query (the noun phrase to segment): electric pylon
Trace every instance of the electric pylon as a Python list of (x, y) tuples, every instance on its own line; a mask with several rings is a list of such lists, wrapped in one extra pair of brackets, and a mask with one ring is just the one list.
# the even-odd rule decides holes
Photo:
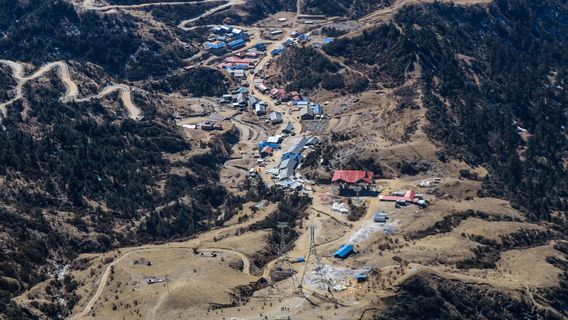
[(294, 274), (294, 270), (292, 266), (288, 255), (286, 252), (286, 235), (285, 230), (288, 226), (288, 223), (284, 222), (277, 222), (277, 226), (280, 231), (280, 242), (278, 248), (278, 257), (274, 268), (274, 272), (275, 276), (272, 278), (282, 279), (291, 276), (292, 278), (293, 287), (296, 288), (296, 282)]
[(301, 294), (303, 290), (304, 279), (308, 270), (312, 271), (313, 270), (316, 277), (318, 277), (320, 281), (324, 286), (324, 290), (326, 291), (326, 297), (328, 293), (333, 297), (331, 284), (325, 275), (325, 270), (316, 249), (315, 236), (315, 230), (316, 226), (312, 224), (313, 225), (309, 225), (310, 240), (307, 258), (306, 258), (304, 270), (301, 277), (299, 286), (298, 287)]

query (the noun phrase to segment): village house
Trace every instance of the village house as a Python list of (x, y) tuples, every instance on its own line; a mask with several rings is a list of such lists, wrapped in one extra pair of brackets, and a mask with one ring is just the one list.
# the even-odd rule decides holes
[(278, 124), (283, 122), (283, 117), (281, 113), (279, 112), (271, 112), (269, 115), (269, 119), (272, 124)]
[(248, 107), (252, 109), (253, 109), (255, 105), (259, 102), (259, 99), (254, 96), (249, 96), (248, 99)]
[(339, 195), (350, 196), (355, 195), (359, 196), (364, 195), (374, 196), (378, 193), (370, 188), (370, 186), (373, 183), (374, 173), (369, 171), (357, 170), (335, 170), (332, 179), (332, 183), (338, 187), (337, 192), (338, 190)]
[(294, 159), (290, 158), (291, 159), (286, 159), (282, 160), (278, 168), (279, 170), (278, 176), (278, 180), (281, 180), (288, 179), (294, 176), (294, 170), (298, 163), (299, 162)]
[(292, 124), (290, 123), (292, 122), (289, 122), (283, 127), (282, 132), (282, 133), (287, 134), (289, 134), (293, 132), (294, 130), (294, 128)]
[(300, 111), (300, 118), (303, 120), (313, 120), (314, 118), (314, 114), (312, 108), (311, 108), (308, 106), (304, 106)]
[(274, 136), (272, 136), (268, 137), (266, 141), (269, 143), (274, 143), (279, 144), (281, 143), (283, 139), (282, 136), (278, 135)]
[(429, 204), (424, 198), (423, 200), (423, 195), (417, 194), (415, 190), (409, 190), (405, 192), (399, 192), (401, 193), (396, 192), (391, 195), (380, 195), (379, 198), (380, 201), (385, 201), (394, 202), (398, 205), (402, 205), (403, 206), (412, 203), (424, 208)]
[(261, 93), (265, 94), (269, 91), (268, 87), (267, 87), (262, 83), (260, 83), (255, 85), (256, 87)]
[(231, 50), (236, 50), (242, 48), (246, 45), (246, 40), (242, 39), (239, 39), (232, 41), (227, 44), (228, 48)]
[(295, 142), (281, 157), (282, 160), (292, 158), (296, 160), (297, 162), (301, 162), (302, 158), (301, 154), (308, 140), (307, 138), (303, 137), (299, 138)]
[(309, 140), (306, 142), (306, 146), (312, 146), (318, 144), (320, 140), (319, 139), (318, 137), (314, 136), (311, 137), (307, 139)]
[(258, 102), (260, 103), (256, 103), (254, 107), (256, 115), (258, 116), (265, 115), (267, 111), (267, 107), (265, 103), (263, 102)]
[(273, 99), (276, 99), (282, 102), (286, 102), (289, 100), (289, 96), (287, 91), (286, 90), (282, 88), (278, 89), (275, 88), (270, 91), (270, 94)]
[(204, 44), (204, 48), (213, 54), (217, 55), (221, 55), (225, 53), (227, 51), (226, 48), (227, 44), (224, 42), (207, 42)]
[(260, 152), (260, 156), (263, 158), (271, 156), (273, 152), (274, 148), (273, 148), (269, 146), (265, 146)]

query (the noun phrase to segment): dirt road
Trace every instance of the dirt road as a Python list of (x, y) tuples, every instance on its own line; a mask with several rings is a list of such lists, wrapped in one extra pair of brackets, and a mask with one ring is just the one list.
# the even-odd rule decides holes
[(214, 242), (214, 239), (219, 237), (224, 234), (234, 232), (234, 230), (252, 224), (265, 218), (269, 211), (256, 215), (254, 219), (251, 219), (245, 223), (233, 225), (212, 230), (205, 233), (199, 237), (188, 241), (184, 243), (170, 243), (163, 245), (147, 245), (139, 247), (120, 249), (124, 252), (105, 268), (98, 282), (96, 291), (83, 308), (82, 311), (69, 318), (72, 319), (80, 319), (88, 316), (91, 310), (103, 292), (107, 284), (112, 267), (124, 261), (130, 254), (137, 252), (166, 250), (181, 249), (194, 250), (195, 247), (200, 251), (214, 251), (237, 255), (243, 262), (243, 273), (251, 275), (251, 261), (245, 254), (239, 251), (207, 245), (206, 242)]
[[(433, 3), (438, 0), (398, 0), (392, 5), (375, 11), (360, 19), (361, 22), (368, 23), (375, 22), (386, 21), (390, 19), (405, 6), (415, 4), (429, 3)], [(460, 5), (469, 5), (484, 4), (491, 3), (493, 0), (445, 0), (444, 2), (449, 2)]]
[(97, 94), (92, 96), (82, 98), (78, 98), (79, 91), (77, 85), (71, 77), (69, 66), (63, 61), (58, 61), (49, 63), (42, 66), (30, 75), (24, 75), (24, 64), (8, 60), (0, 60), (0, 64), (7, 65), (12, 71), (12, 76), (16, 81), (16, 96), (12, 99), (6, 102), (0, 104), (0, 111), (5, 118), (7, 114), (7, 107), (23, 97), (23, 87), (28, 82), (40, 78), (53, 69), (57, 68), (57, 75), (64, 85), (66, 89), (65, 94), (59, 99), (63, 102), (72, 102), (70, 101), (82, 102), (102, 98), (116, 91), (120, 91), (120, 97), (131, 118), (137, 120), (141, 119), (142, 111), (133, 102), (131, 96), (131, 90), (129, 86), (122, 84), (116, 84), (106, 87)]
[(7, 111), (7, 107), (23, 97), (23, 86), (29, 81), (39, 78), (56, 67), (58, 70), (58, 75), (66, 89), (66, 93), (60, 100), (67, 102), (78, 94), (78, 90), (77, 86), (70, 77), (70, 74), (68, 66), (65, 62), (61, 61), (53, 62), (40, 67), (37, 71), (30, 75), (26, 76), (24, 73), (24, 69), (23, 64), (8, 60), (0, 60), (0, 64), (7, 65), (12, 71), (12, 75), (17, 82), (16, 91), (16, 96), (9, 101), (0, 104), (0, 110), (5, 118)]
[[(173, 246), (150, 248), (136, 248), (122, 254), (106, 267), (98, 283), (97, 289), (89, 301), (85, 306), (82, 311), (74, 315), (69, 319), (80, 319), (89, 315), (89, 313), (94, 305), (100, 297), (106, 286), (111, 273), (112, 267), (120, 263), (130, 256), (131, 254), (135, 253), (151, 251), (177, 250), (181, 249), (186, 250), (194, 250), (195, 247), (191, 246), (177, 246)], [(211, 248), (206, 247), (197, 249), (201, 252), (207, 251), (208, 252), (220, 252), (237, 255), (243, 262), (243, 273), (250, 275), (251, 273), (251, 263), (249, 258), (241, 252), (234, 250), (213, 247)]]
[[(186, 30), (190, 29), (185, 27), (186, 25), (199, 20), (199, 19), (207, 17), (224, 10), (231, 8), (232, 6), (244, 4), (246, 0), (229, 0), (229, 2), (227, 3), (211, 9), (205, 12), (197, 17), (190, 19), (179, 22), (181, 23), (177, 26), (182, 29)], [(201, 3), (206, 2), (210, 2), (219, 1), (217, 0), (207, 0), (205, 1), (201, 1)]]
[(135, 105), (132, 101), (131, 90), (129, 86), (122, 84), (114, 84), (104, 88), (103, 90), (96, 95), (89, 97), (74, 100), (78, 102), (82, 102), (94, 99), (99, 99), (104, 97), (114, 92), (118, 91), (120, 95), (120, 98), (128, 112), (130, 118), (136, 120), (140, 120), (142, 116), (142, 112), (140, 108)]

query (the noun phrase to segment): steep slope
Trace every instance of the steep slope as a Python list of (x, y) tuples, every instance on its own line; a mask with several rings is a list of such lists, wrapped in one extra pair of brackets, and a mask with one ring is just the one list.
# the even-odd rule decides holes
[[(0, 224), (1, 255), (2, 298), (1, 305), (6, 306), (9, 297), (46, 278), (48, 274), (67, 263), (79, 253), (105, 251), (117, 245), (186, 236), (208, 228), (212, 215), (225, 212), (230, 219), (230, 212), (224, 209), (228, 194), (215, 183), (218, 179), (218, 164), (230, 153), (230, 147), (222, 136), (201, 151), (193, 152), (192, 147), (172, 125), (160, 120), (139, 122), (124, 118), (113, 111), (112, 102), (96, 100), (78, 103), (64, 103), (59, 98), (63, 89), (59, 81), (48, 76), (27, 84), (23, 99), (11, 106), (2, 124), (4, 129), (0, 134), (0, 189), (3, 195), (0, 205), (2, 220)], [(72, 306), (74, 299), (68, 296), (66, 304), (50, 303), (39, 308), (51, 316), (65, 312), (65, 308)], [(170, 172), (181, 170), (187, 172), (184, 177)]]
[[(241, 199), (232, 197), (219, 184), (218, 166), (230, 153), (233, 132), (229, 130), (195, 150), (175, 125), (158, 117), (159, 93), (151, 93), (135, 88), (125, 79), (142, 80), (171, 74), (169, 69), (181, 67), (181, 60), (194, 52), (192, 47), (173, 41), (179, 35), (162, 30), (142, 32), (151, 23), (126, 14), (107, 15), (86, 11), (78, 11), (65, 1), (0, 1), (0, 57), (0, 98), (6, 113), (1, 115), (0, 148), (0, 212), (0, 319), (34, 318), (28, 311), (19, 308), (9, 299), (61, 271), (61, 282), (51, 287), (53, 300), (34, 303), (34, 309), (46, 318), (65, 317), (78, 298), (72, 291), (77, 284), (69, 277), (63, 278), (65, 266), (80, 253), (106, 251), (117, 246), (187, 236), (210, 228), (218, 215), (225, 214), (228, 220)], [(203, 88), (186, 88), (186, 94), (207, 94)], [(221, 75), (215, 78), (221, 91), (227, 79)], [(137, 114), (128, 120), (126, 109)], [(15, 97), (19, 97), (4, 107), (4, 103)]]
[(313, 91), (314, 89), (337, 90), (344, 90), (350, 93), (360, 92), (365, 90), (368, 85), (368, 80), (363, 76), (345, 68), (338, 63), (331, 60), (320, 52), (312, 47), (293, 47), (275, 60), (279, 73), (271, 77), (271, 81), (278, 83), (288, 83), (287, 89), (292, 90), (298, 90)]
[(302, 2), (302, 12), (309, 14), (322, 14), (328, 16), (346, 16), (352, 18), (359, 18), (379, 8), (389, 6), (395, 1), (391, 0), (373, 0), (369, 1), (363, 0), (306, 0)]
[(236, 25), (240, 24), (249, 25), (265, 18), (270, 14), (280, 11), (296, 11), (296, 1), (276, 0), (247, 0), (242, 4), (233, 6), (227, 10), (224, 10), (210, 16), (200, 19), (195, 23), (198, 25), (203, 25), (221, 23)]
[(405, 79), (405, 70), (412, 70), (413, 63), (419, 64), (423, 70), (424, 105), (427, 109), (430, 136), (441, 142), (444, 148), (440, 159), (445, 159), (446, 155), (464, 160), (473, 165), (486, 164), (492, 171), (491, 179), (486, 184), (488, 195), (507, 196), (533, 216), (550, 219), (554, 210), (566, 211), (566, 201), (562, 200), (567, 193), (567, 172), (563, 165), (568, 145), (564, 134), (566, 119), (561, 107), (567, 103), (566, 86), (566, 75), (568, 12), (560, 2), (532, 3), (498, 0), (488, 8), (441, 5), (407, 7), (395, 17), (395, 22), (367, 31), (355, 38), (338, 40), (324, 48), (329, 54), (348, 59), (349, 64), (388, 85), (401, 85)]
[[(178, 67), (182, 60), (196, 52), (194, 45), (184, 34), (177, 34), (156, 29), (152, 21), (139, 19), (125, 13), (118, 13), (109, 15), (93, 11), (76, 12), (72, 5), (61, 0), (39, 1), (34, 0), (29, 2), (11, 1), (1, 1), (0, 8), (4, 15), (0, 17), (0, 28), (4, 36), (0, 40), (0, 54), (7, 59), (31, 62), (38, 65), (55, 60), (72, 59), (91, 62), (102, 66), (110, 75), (125, 76), (132, 80), (145, 79), (148, 75), (162, 76), (172, 69)], [(186, 48), (178, 41), (180, 37), (191, 46)], [(150, 28), (155, 30), (145, 31)]]
[(483, 285), (467, 284), (442, 278), (438, 276), (426, 274), (419, 274), (407, 280), (401, 287), (401, 292), (397, 294), (396, 299), (392, 299), (392, 305), (381, 313), (377, 313), (374, 319), (379, 320), (396, 319), (516, 319), (527, 317), (546, 319), (562, 319), (558, 314), (536, 309), (524, 301), (529, 297), (504, 294), (499, 291)]

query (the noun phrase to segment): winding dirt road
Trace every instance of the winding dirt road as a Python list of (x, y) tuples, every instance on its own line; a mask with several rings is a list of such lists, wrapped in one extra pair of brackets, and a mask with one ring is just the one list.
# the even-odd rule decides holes
[(77, 84), (71, 78), (69, 67), (64, 61), (58, 61), (49, 63), (42, 66), (30, 75), (25, 75), (23, 63), (0, 59), (0, 63), (9, 67), (12, 71), (12, 77), (17, 81), (16, 90), (16, 96), (12, 99), (6, 102), (0, 103), (0, 107), (1, 117), (6, 117), (7, 113), (7, 107), (24, 97), (23, 96), (23, 87), (28, 82), (40, 78), (53, 69), (57, 68), (57, 75), (64, 85), (66, 89), (65, 94), (59, 99), (63, 102), (73, 102), (71, 101), (82, 102), (102, 98), (116, 91), (120, 91), (120, 97), (131, 118), (137, 120), (141, 119), (142, 115), (142, 111), (132, 102), (131, 94), (131, 90), (129, 86), (122, 84), (116, 84), (106, 87), (97, 94), (92, 96), (81, 98), (77, 98), (79, 93)]
[(22, 64), (8, 60), (0, 60), (0, 64), (7, 65), (12, 71), (12, 75), (17, 82), (16, 91), (16, 96), (12, 99), (6, 102), (0, 104), (0, 110), (4, 118), (7, 114), (7, 107), (23, 97), (23, 86), (29, 81), (39, 78), (56, 67), (58, 70), (58, 75), (66, 89), (66, 94), (60, 99), (65, 102), (66, 102), (78, 95), (78, 88), (77, 86), (70, 77), (69, 67), (65, 62), (59, 61), (50, 63), (40, 67), (37, 71), (30, 75), (26, 76), (24, 73), (24, 68)]
[(129, 86), (122, 84), (114, 84), (104, 88), (101, 92), (94, 96), (79, 99), (75, 99), (75, 101), (80, 102), (88, 101), (95, 98), (98, 99), (102, 98), (117, 91), (119, 92), (121, 101), (122, 101), (129, 114), (129, 117), (136, 120), (140, 120), (142, 116), (141, 110), (133, 103), (131, 95), (131, 90)]

